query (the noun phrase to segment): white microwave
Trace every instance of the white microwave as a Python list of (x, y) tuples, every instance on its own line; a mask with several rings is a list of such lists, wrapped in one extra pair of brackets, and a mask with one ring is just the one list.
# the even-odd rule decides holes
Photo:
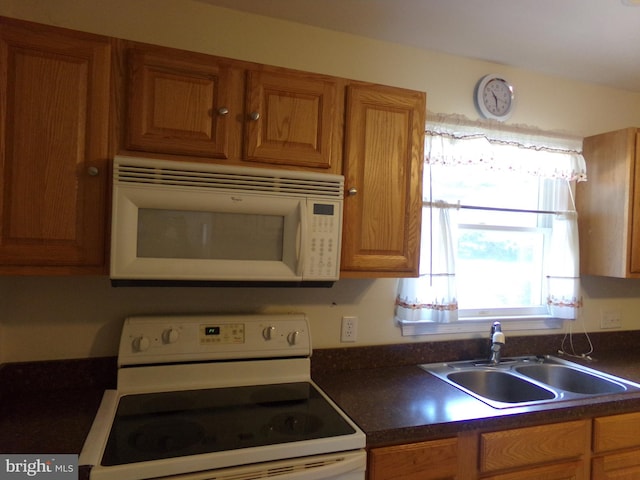
[(114, 163), (110, 278), (115, 286), (190, 284), (195, 285), (264, 284), (314, 286), (329, 286), (339, 277), (342, 225), (344, 176), (330, 174), (115, 156)]

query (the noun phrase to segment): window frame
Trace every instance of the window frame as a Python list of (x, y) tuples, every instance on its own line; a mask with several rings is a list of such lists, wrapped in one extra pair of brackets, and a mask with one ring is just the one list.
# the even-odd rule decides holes
[[(544, 265), (545, 259), (543, 253), (542, 260), (540, 281), (542, 284), (541, 305), (533, 307), (526, 307), (492, 308), (489, 314), (481, 314), (482, 309), (458, 309), (458, 321), (449, 323), (444, 323), (402, 320), (403, 335), (474, 334), (486, 331), (487, 322), (500, 321), (510, 331), (541, 330), (559, 329), (563, 327), (563, 320), (552, 316), (550, 311), (544, 300), (547, 296), (548, 291), (545, 284)], [(487, 225), (486, 230), (539, 231), (544, 235), (544, 253), (548, 252), (551, 233), (550, 222), (545, 220), (545, 216), (551, 214), (551, 206), (559, 193), (555, 180), (540, 178), (538, 190), (538, 209), (535, 214), (533, 210), (522, 210), (523, 213), (511, 212), (511, 214), (538, 215), (537, 227)], [(497, 207), (485, 207), (478, 205), (469, 205), (473, 210), (495, 211)], [(482, 224), (457, 223), (458, 228), (470, 227), (474, 228)], [(433, 178), (430, 172), (425, 178), (432, 182)], [(430, 202), (426, 201), (423, 208), (429, 208)], [(458, 209), (464, 207), (458, 201)], [(445, 203), (449, 202), (454, 199), (444, 199)], [(572, 185), (568, 184), (567, 188), (572, 189)], [(429, 220), (423, 216), (423, 222)]]

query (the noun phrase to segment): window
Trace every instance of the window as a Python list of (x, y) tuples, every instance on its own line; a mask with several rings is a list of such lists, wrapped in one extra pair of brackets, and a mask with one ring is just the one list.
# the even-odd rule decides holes
[(517, 321), (520, 328), (542, 328), (561, 325), (561, 318), (575, 318), (579, 297), (577, 226), (572, 197), (572, 181), (586, 179), (583, 159), (568, 139), (548, 139), (538, 135), (533, 145), (531, 135), (510, 131), (508, 141), (502, 132), (489, 132), (474, 125), (464, 127), (446, 125), (427, 133), (420, 279), (402, 279), (399, 283), (396, 314), (405, 334), (472, 331), (476, 328), (486, 328), (487, 319)]

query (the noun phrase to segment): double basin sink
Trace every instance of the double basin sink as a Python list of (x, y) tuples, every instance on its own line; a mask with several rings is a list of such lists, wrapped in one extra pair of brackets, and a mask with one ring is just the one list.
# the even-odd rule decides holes
[(640, 393), (640, 384), (604, 373), (554, 356), (523, 356), (504, 358), (498, 365), (493, 365), (486, 361), (466, 361), (426, 364), (418, 365), (424, 370), (495, 408), (506, 408), (535, 405), (569, 400), (586, 399), (593, 397), (634, 391)]

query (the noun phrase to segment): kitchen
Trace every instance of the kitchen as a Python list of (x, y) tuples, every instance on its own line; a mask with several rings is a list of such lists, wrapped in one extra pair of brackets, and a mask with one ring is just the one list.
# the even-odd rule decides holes
[[(640, 94), (632, 92), (546, 76), (538, 73), (368, 39), (213, 7), (201, 2), (110, 2), (106, 9), (103, 2), (32, 2), (4, 1), (0, 9), (2, 15), (151, 43), (161, 44), (223, 56), (426, 91), (429, 111), (453, 112), (473, 118), (477, 117), (470, 94), (477, 80), (489, 71), (504, 73), (518, 86), (521, 99), (511, 122), (582, 135), (588, 135), (635, 125), (640, 122)], [(163, 289), (160, 295), (153, 289), (113, 289), (105, 277), (9, 277), (0, 277), (1, 302), (3, 314), (0, 326), (0, 359), (2, 363), (111, 356), (116, 354), (122, 319), (133, 314), (196, 312), (243, 312), (249, 307), (258, 312), (305, 311), (311, 320), (314, 349), (345, 347), (340, 341), (340, 323), (343, 316), (359, 317), (357, 346), (424, 342), (424, 338), (402, 337), (392, 320), (397, 281), (390, 279), (341, 280), (331, 289), (290, 290), (278, 289)], [(583, 319), (587, 331), (599, 332), (601, 311), (619, 311), (623, 330), (637, 330), (635, 315), (640, 299), (640, 285), (634, 280), (594, 278), (583, 279), (584, 306)]]

